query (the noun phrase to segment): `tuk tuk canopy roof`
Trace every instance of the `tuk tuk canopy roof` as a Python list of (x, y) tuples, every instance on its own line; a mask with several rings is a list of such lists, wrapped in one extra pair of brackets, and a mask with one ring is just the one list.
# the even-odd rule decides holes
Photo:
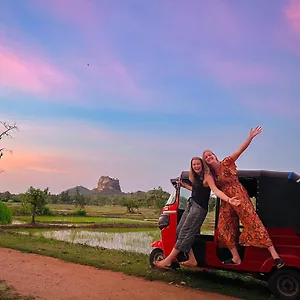
[[(272, 171), (266, 170), (238, 170), (237, 174), (239, 178), (248, 178), (246, 177), (254, 178), (258, 179), (262, 177), (272, 178), (289, 179), (299, 183), (300, 186), (300, 177), (297, 173), (291, 172)], [(179, 177), (180, 179), (184, 180), (188, 180), (189, 178), (189, 171), (183, 171)]]
[[(240, 181), (248, 193), (249, 197), (255, 197), (256, 201), (256, 211), (263, 223), (266, 227), (281, 228), (295, 228), (300, 235), (300, 176), (293, 172), (285, 172), (262, 170), (238, 170), (237, 174)], [(171, 183), (176, 187), (176, 182), (180, 179), (185, 181), (189, 181), (189, 171), (184, 171), (175, 179), (171, 179)]]

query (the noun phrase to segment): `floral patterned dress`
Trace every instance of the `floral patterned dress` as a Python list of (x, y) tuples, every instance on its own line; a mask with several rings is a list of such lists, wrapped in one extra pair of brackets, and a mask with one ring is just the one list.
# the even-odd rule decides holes
[[(273, 245), (268, 233), (256, 212), (246, 190), (238, 180), (236, 166), (234, 160), (229, 156), (224, 159), (221, 163), (220, 168), (216, 175), (216, 184), (220, 190), (221, 190), (230, 197), (237, 196), (241, 202), (239, 206), (233, 206), (224, 201), (221, 201), (218, 223), (218, 242), (220, 247), (225, 247), (230, 248), (235, 247), (239, 238), (239, 244), (243, 246), (250, 246), (267, 248)], [(240, 220), (244, 228), (239, 237), (239, 220)]]

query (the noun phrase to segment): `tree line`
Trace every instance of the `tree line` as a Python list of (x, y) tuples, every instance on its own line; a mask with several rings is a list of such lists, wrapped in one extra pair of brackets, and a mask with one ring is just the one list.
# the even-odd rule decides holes
[(29, 213), (32, 217), (32, 223), (34, 223), (36, 215), (47, 215), (51, 214), (48, 204), (65, 204), (74, 205), (78, 210), (78, 214), (84, 215), (84, 207), (87, 205), (118, 205), (126, 207), (128, 213), (136, 213), (142, 207), (160, 209), (164, 206), (170, 195), (168, 192), (164, 191), (161, 187), (146, 192), (126, 193), (128, 194), (105, 196), (86, 196), (79, 193), (78, 188), (75, 195), (70, 195), (68, 191), (60, 193), (58, 195), (50, 193), (48, 188), (44, 189), (35, 188), (31, 186), (26, 192), (18, 195), (13, 195), (8, 192), (0, 193), (0, 201), (5, 202), (21, 202), (23, 206), (19, 209), (19, 213), (25, 214)]

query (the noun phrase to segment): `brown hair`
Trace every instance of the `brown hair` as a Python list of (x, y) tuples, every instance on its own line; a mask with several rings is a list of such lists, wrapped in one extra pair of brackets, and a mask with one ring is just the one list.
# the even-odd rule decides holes
[(202, 158), (198, 157), (193, 157), (191, 160), (190, 166), (189, 177), (190, 182), (193, 184), (197, 175), (197, 174), (194, 170), (192, 166), (193, 161), (196, 160), (200, 160), (202, 167), (202, 168), (200, 176), (204, 181), (204, 178), (209, 172), (208, 166), (207, 165)]

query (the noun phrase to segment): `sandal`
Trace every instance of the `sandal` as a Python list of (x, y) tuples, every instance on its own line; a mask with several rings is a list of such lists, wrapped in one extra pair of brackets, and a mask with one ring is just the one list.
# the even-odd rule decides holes
[(228, 265), (240, 265), (240, 263), (237, 263), (232, 260), (233, 259), (229, 259), (225, 261), (223, 261), (223, 264)]
[(276, 269), (278, 269), (282, 268), (285, 264), (285, 263), (281, 258), (278, 258), (274, 259), (275, 266), (278, 268)]
[(191, 268), (197, 268), (198, 267), (197, 264), (195, 265), (192, 264), (187, 262), (188, 261), (183, 261), (185, 262), (180, 262), (180, 265)]

